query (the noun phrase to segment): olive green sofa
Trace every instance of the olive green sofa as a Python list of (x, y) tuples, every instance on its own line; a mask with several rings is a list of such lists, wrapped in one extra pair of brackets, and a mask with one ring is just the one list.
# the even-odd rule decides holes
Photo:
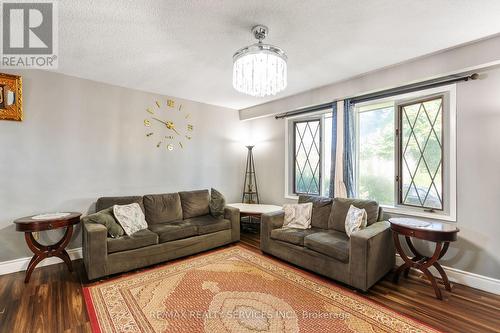
[(96, 212), (108, 208), (116, 204), (121, 205), (133, 203), (138, 203), (144, 212), (148, 225), (148, 229), (141, 230), (130, 236), (124, 236), (117, 238), (109, 237), (105, 226), (83, 218), (83, 235), (82, 242), (84, 263), (89, 281), (109, 275), (127, 271), (190, 255), (240, 240), (240, 214), (238, 209), (225, 207), (223, 216), (216, 218), (211, 216), (209, 212), (209, 190), (196, 191), (139, 196), (119, 197), (103, 197), (98, 199), (96, 203)]
[[(366, 291), (393, 268), (395, 263), (395, 251), (389, 222), (381, 221), (383, 214), (377, 203), (373, 201), (334, 198), (336, 199), (308, 196), (299, 196), (299, 203), (313, 202), (312, 227), (308, 229), (283, 228), (284, 212), (280, 211), (262, 215), (261, 224), (261, 250), (267, 253), (306, 269), (344, 283), (361, 290)], [(367, 211), (368, 225), (365, 229), (352, 233), (350, 239), (345, 232), (345, 219), (349, 208), (351, 204), (359, 208), (363, 208)]]

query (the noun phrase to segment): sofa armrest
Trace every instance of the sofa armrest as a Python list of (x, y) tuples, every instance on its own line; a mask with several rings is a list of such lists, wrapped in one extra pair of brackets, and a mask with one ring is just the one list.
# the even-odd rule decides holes
[(231, 239), (234, 243), (240, 240), (240, 210), (236, 208), (227, 206), (224, 209), (224, 218), (230, 220), (231, 222)]
[(261, 233), (260, 237), (261, 241), (261, 250), (266, 251), (268, 247), (270, 241), (271, 231), (282, 227), (284, 222), (284, 211), (280, 210), (282, 211), (278, 211), (270, 213), (262, 214), (261, 219)]
[(84, 264), (86, 269), (89, 280), (92, 280), (106, 275), (107, 247), (107, 228), (103, 225), (87, 221), (84, 217), (82, 220), (83, 227), (82, 228), (83, 235), (82, 236), (82, 243)]
[(365, 291), (369, 288), (394, 267), (395, 261), (395, 251), (389, 222), (385, 221), (381, 221), (372, 224), (366, 228), (351, 234), (350, 241), (350, 275), (351, 285)]

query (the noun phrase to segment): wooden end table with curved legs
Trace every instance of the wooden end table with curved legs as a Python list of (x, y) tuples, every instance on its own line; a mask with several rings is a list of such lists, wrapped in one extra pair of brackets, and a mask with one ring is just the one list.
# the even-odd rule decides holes
[[(438, 299), (442, 300), (442, 295), (435, 278), (429, 270), (430, 267), (434, 267), (439, 272), (446, 290), (451, 292), (451, 286), (446, 273), (438, 261), (446, 254), (450, 242), (457, 240), (457, 234), (459, 230), (454, 224), (433, 222), (407, 218), (392, 218), (388, 220), (391, 224), (395, 246), (398, 253), (405, 263), (398, 267), (394, 275), (394, 282), (398, 283), (400, 274), (404, 271), (404, 276), (407, 277), (411, 268), (419, 269), (427, 278), (430, 282)], [(413, 244), (411, 238), (417, 238), (435, 243), (435, 247), (432, 256), (425, 256), (418, 251)], [(407, 246), (414, 256), (410, 258), (405, 252), (401, 244), (399, 235), (404, 236)]]
[[(58, 257), (66, 263), (70, 272), (72, 271), (72, 265), (71, 260), (65, 248), (71, 239), (73, 231), (73, 226), (80, 223), (80, 219), (81, 213), (72, 212), (62, 217), (49, 217), (37, 220), (36, 215), (18, 219), (13, 222), (16, 224), (16, 231), (24, 232), (27, 245), (34, 254), (28, 265), (26, 272), (25, 283), (29, 282), (32, 273), (36, 266), (44, 259), (50, 257)], [(45, 245), (38, 243), (32, 233), (37, 232), (58, 229), (66, 226), (66, 230), (62, 238), (54, 244), (50, 245)]]

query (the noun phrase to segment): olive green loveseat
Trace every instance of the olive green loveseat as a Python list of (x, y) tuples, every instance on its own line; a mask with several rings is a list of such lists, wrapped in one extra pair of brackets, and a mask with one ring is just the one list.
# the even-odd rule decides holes
[[(395, 261), (395, 252), (390, 225), (387, 221), (382, 221), (382, 211), (377, 203), (373, 201), (334, 198), (336, 199), (307, 196), (299, 196), (299, 203), (313, 202), (312, 225), (311, 229), (304, 229), (282, 228), (284, 219), (284, 212), (280, 211), (263, 215), (261, 221), (261, 251), (272, 255), (306, 269), (344, 283), (364, 291), (368, 289), (394, 267)], [(365, 229), (352, 233), (350, 239), (345, 232), (345, 221), (348, 210), (351, 204), (359, 208), (363, 208), (367, 211), (368, 225)]]
[(209, 212), (209, 190), (196, 191), (123, 197), (107, 197), (99, 198), (96, 203), (96, 212), (108, 208), (116, 204), (120, 205), (138, 203), (144, 212), (148, 228), (139, 231), (129, 236), (124, 236), (117, 238), (108, 237), (107, 229), (104, 225), (91, 222), (83, 217), (83, 254), (85, 269), (90, 280), (155, 264), (165, 261), (189, 255), (234, 242), (239, 241), (240, 237), (240, 215), (238, 209), (226, 207), (223, 216), (219, 218), (212, 217)]

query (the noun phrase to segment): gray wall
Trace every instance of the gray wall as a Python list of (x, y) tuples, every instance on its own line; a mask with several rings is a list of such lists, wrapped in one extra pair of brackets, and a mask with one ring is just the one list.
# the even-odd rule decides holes
[[(16, 72), (23, 76), (23, 91), (25, 120), (21, 122), (0, 121), (0, 262), (31, 255), (24, 241), (23, 234), (16, 232), (12, 221), (16, 218), (41, 212), (66, 211), (93, 212), (95, 199), (100, 196), (173, 192), (183, 190), (215, 187), (224, 193), (229, 201), (235, 201), (239, 198), (246, 151), (239, 140), (243, 124), (239, 120), (237, 111), (229, 109), (174, 98), (191, 116), (195, 128), (192, 140), (181, 150), (171, 152), (156, 148), (154, 140), (145, 136), (146, 131), (143, 122), (147, 114), (145, 108), (153, 105), (156, 98), (165, 101), (167, 97), (99, 83), (44, 71), (29, 70)], [(59, 238), (59, 231), (41, 234), (41, 240), (45, 242)], [(80, 230), (78, 229), (70, 247), (81, 247)]]
[[(457, 84), (457, 224), (460, 229), (459, 240), (451, 245), (448, 253), (442, 261), (444, 265), (490, 277), (500, 279), (500, 149), (500, 69), (491, 68), (481, 71), (481, 80)], [(314, 90), (252, 108), (240, 111), (240, 118), (261, 117), (244, 122), (249, 129), (257, 129), (254, 140), (259, 142), (254, 150), (257, 175), (260, 175), (259, 188), (263, 202), (277, 204), (285, 203), (284, 194), (285, 138), (284, 121), (264, 116), (312, 104), (330, 101), (336, 97), (347, 96), (423, 79), (454, 70), (459, 70), (460, 66), (472, 67), (480, 65), (481, 61), (487, 61), (491, 66), (492, 56), (500, 59), (499, 45), (500, 41), (497, 37), (494, 43), (490, 40), (432, 56), (372, 73), (368, 75)], [(419, 243), (417, 247), (429, 253), (430, 247), (428, 243)], [(482, 54), (491, 58), (486, 59)]]

